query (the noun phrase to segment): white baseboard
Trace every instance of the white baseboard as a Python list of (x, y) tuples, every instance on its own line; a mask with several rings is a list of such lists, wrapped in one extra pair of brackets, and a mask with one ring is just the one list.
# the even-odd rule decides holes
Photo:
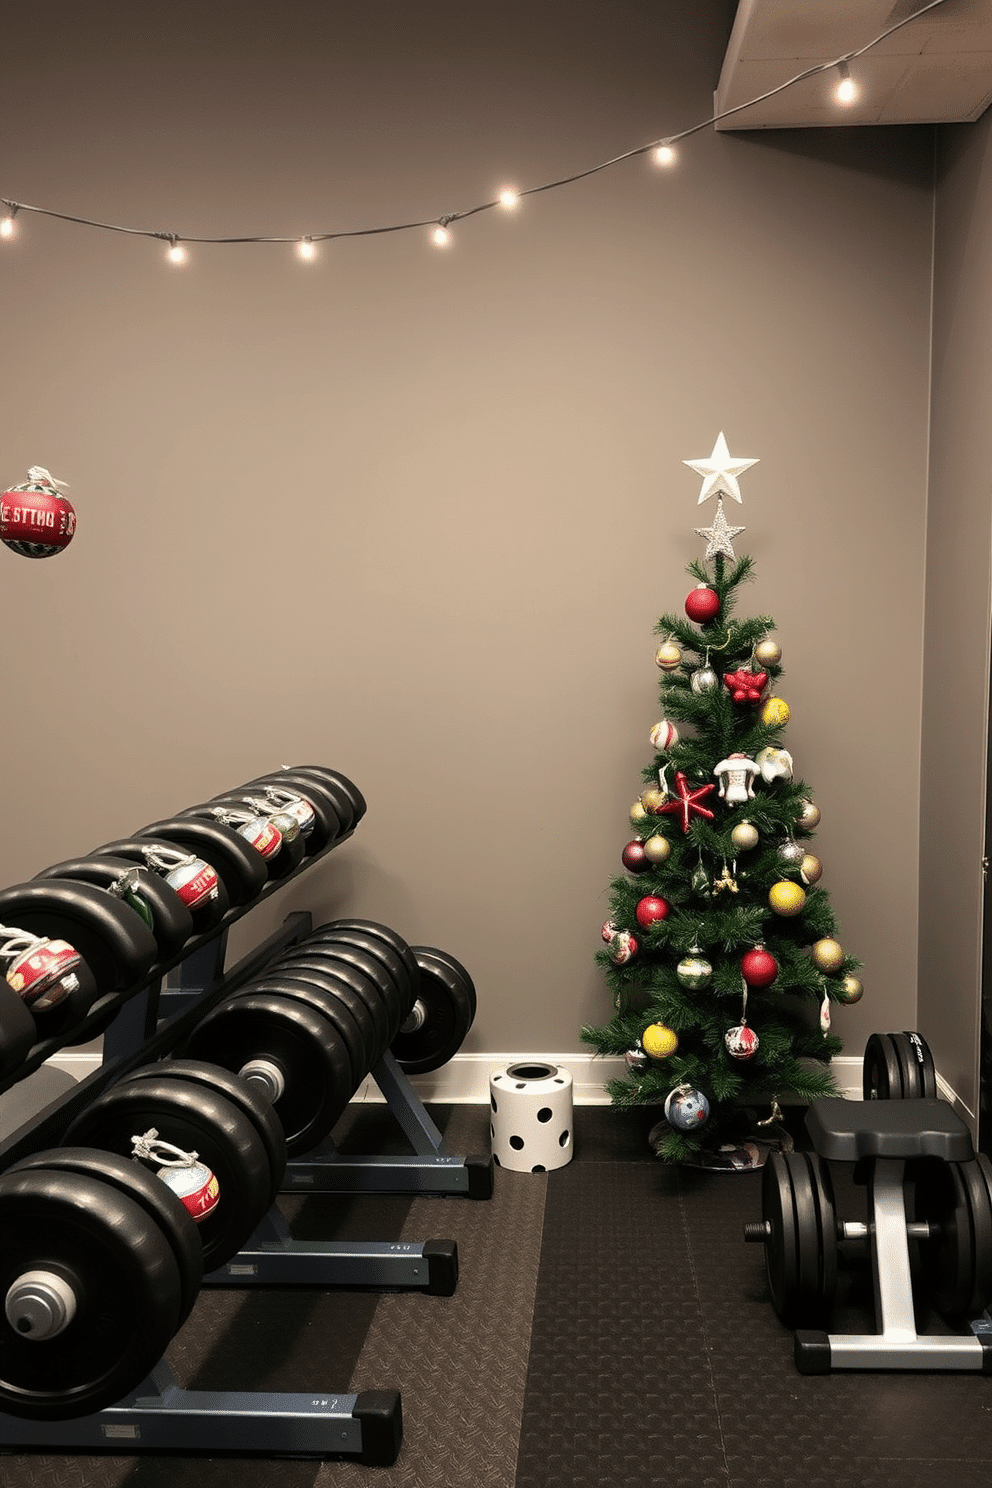
[[(412, 1083), (423, 1101), (456, 1104), (489, 1104), (489, 1077), (515, 1063), (548, 1063), (564, 1067), (572, 1076), (574, 1105), (608, 1105), (610, 1101), (605, 1089), (606, 1080), (624, 1076), (627, 1067), (621, 1057), (602, 1057), (584, 1052), (554, 1054), (525, 1052), (502, 1054), (459, 1054), (435, 1071), (412, 1077)], [(862, 1058), (843, 1056), (833, 1060), (831, 1065), (840, 1094), (849, 1099), (862, 1099)], [(100, 1059), (98, 1054), (64, 1051), (52, 1057), (48, 1063), (80, 1080), (99, 1067)], [(373, 1079), (368, 1076), (353, 1097), (358, 1101), (382, 1101), (383, 1097)], [(954, 1102), (954, 1094), (940, 1081), (942, 1093)]]

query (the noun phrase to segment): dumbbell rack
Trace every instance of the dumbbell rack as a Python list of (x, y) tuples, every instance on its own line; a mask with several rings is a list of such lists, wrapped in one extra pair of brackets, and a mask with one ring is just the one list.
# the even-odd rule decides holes
[[(66, 1420), (37, 1421), (0, 1414), (0, 1450), (28, 1447), (63, 1447), (79, 1451), (120, 1450), (224, 1451), (302, 1456), (346, 1455), (374, 1466), (395, 1462), (402, 1436), (401, 1398), (395, 1390), (366, 1391), (361, 1394), (188, 1391), (182, 1388), (163, 1359), (142, 1384), (110, 1409)], [(101, 998), (72, 1032), (72, 1043), (84, 1043), (90, 1031), (105, 1030), (102, 1066), (61, 1100), (29, 1120), (0, 1145), (0, 1171), (36, 1151), (59, 1143), (75, 1117), (101, 1093), (130, 1071), (170, 1055), (210, 1008), (257, 975), (279, 951), (303, 938), (313, 926), (308, 912), (290, 914), (283, 926), (227, 973), (224, 969), (229, 925), (352, 835), (350, 830), (263, 890), (251, 906), (228, 908), (218, 926), (191, 939), (181, 954), (156, 966), (143, 984)], [(458, 1270), (450, 1242), (334, 1245), (293, 1241), (280, 1217), (273, 1215), (260, 1227), (241, 1256), (203, 1280), (238, 1285), (280, 1282), (415, 1288), (450, 1296)], [(435, 1190), (488, 1198), (474, 1166), (443, 1151), (443, 1141), (402, 1071), (386, 1053), (374, 1074), (402, 1128), (428, 1148), (413, 1164), (422, 1177), (433, 1167), (441, 1177)], [(67, 1042), (65, 1038), (40, 1039), (15, 1071), (0, 1078), (0, 1093), (36, 1071)], [(383, 1183), (363, 1184), (361, 1160), (340, 1160), (355, 1186), (334, 1185), (337, 1192), (383, 1191)], [(475, 1182), (449, 1186), (451, 1172), (476, 1172)], [(393, 1181), (393, 1191), (432, 1191), (426, 1186)]]

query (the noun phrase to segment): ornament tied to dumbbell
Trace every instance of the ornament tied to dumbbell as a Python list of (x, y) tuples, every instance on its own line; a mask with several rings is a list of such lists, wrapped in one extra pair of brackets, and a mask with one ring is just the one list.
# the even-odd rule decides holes
[(186, 906), (192, 910), (217, 899), (219, 893), (218, 876), (214, 868), (196, 855), (160, 845), (150, 845), (141, 849), (143, 858), (148, 867), (160, 873)]
[(157, 1130), (153, 1127), (143, 1134), (132, 1137), (132, 1157), (157, 1164), (155, 1175), (175, 1193), (195, 1222), (199, 1223), (216, 1208), (220, 1197), (219, 1183), (211, 1169), (201, 1161), (196, 1151), (186, 1151), (160, 1138)]
[(253, 810), (230, 807), (214, 807), (210, 814), (223, 824), (234, 828), (265, 860), (273, 857), (280, 851), (283, 841), (283, 834), (270, 816)]
[(42, 1012), (55, 1007), (80, 986), (77, 970), (81, 964), (81, 958), (75, 948), (65, 940), (40, 937), (18, 929), (0, 925), (0, 960), (7, 962), (5, 977), (8, 984), (34, 1012)]

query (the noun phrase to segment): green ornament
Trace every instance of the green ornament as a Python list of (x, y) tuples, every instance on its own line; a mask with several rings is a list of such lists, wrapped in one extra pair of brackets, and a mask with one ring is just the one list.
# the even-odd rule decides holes
[(699, 947), (694, 945), (676, 966), (676, 975), (681, 984), (691, 990), (698, 990), (707, 986), (713, 976), (713, 966), (701, 953)]

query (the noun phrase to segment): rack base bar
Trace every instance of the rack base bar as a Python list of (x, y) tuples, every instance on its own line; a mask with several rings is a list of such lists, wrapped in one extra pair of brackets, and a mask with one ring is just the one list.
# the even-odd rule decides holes
[(269, 1241), (257, 1243), (255, 1237), (227, 1264), (203, 1277), (204, 1284), (232, 1286), (286, 1284), (405, 1290), (419, 1290), (434, 1296), (452, 1296), (456, 1289), (458, 1273), (457, 1245), (452, 1239), (421, 1242), (383, 1242)]
[(992, 1345), (987, 1335), (921, 1335), (908, 1339), (895, 1339), (882, 1334), (856, 1334), (831, 1335), (811, 1330), (798, 1330), (795, 1341), (795, 1360), (798, 1371), (805, 1374), (827, 1373), (832, 1370), (855, 1369), (918, 1371), (962, 1371), (992, 1373)]
[(486, 1200), (493, 1195), (493, 1167), (490, 1155), (466, 1156), (419, 1156), (342, 1155), (335, 1153), (321, 1153), (291, 1162), (287, 1167), (282, 1192), (395, 1193), (459, 1195)]

